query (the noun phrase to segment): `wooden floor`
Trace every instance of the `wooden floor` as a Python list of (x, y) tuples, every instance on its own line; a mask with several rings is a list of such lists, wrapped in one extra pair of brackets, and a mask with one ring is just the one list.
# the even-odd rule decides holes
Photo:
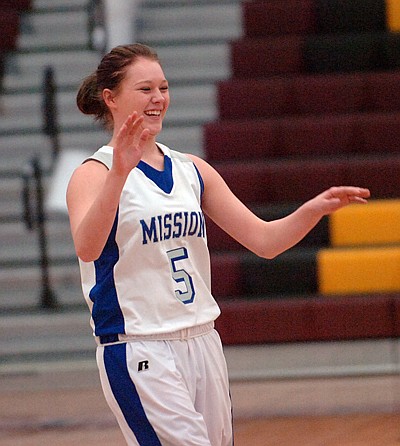
[[(0, 445), (5, 446), (121, 446), (125, 443), (98, 387), (75, 389), (54, 389), (24, 390), (23, 387), (0, 390)], [(235, 446), (391, 446), (400, 445), (400, 413), (388, 414), (357, 414), (332, 416), (280, 417), (240, 420), (235, 420)]]

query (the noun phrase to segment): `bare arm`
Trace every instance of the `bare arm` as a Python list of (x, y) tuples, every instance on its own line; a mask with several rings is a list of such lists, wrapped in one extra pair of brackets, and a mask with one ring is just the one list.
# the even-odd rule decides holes
[(72, 176), (68, 186), (67, 195), (67, 203), (73, 240), (78, 257), (85, 261), (94, 261), (99, 257), (104, 247), (114, 222), (122, 190), (129, 172), (137, 165), (143, 153), (144, 144), (148, 137), (148, 130), (138, 130), (143, 119), (134, 114), (126, 120), (117, 137), (113, 152), (113, 163), (110, 171), (102, 164), (96, 161), (90, 161), (78, 167)]
[(351, 203), (365, 203), (370, 194), (368, 189), (349, 186), (333, 187), (323, 192), (305, 203), (292, 213), (284, 218), (268, 222), (261, 219), (248, 209), (231, 191), (223, 179), (214, 168), (200, 158), (190, 155), (203, 177), (205, 185), (205, 190), (203, 198), (203, 208), (205, 213), (219, 226), (241, 244), (258, 255), (265, 258), (273, 258), (298, 243), (319, 221), (323, 216), (331, 213)]

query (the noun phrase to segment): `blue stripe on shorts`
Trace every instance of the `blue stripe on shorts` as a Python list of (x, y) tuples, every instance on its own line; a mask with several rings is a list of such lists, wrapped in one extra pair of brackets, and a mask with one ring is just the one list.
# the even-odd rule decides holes
[(134, 384), (131, 379), (128, 371), (126, 357), (126, 343), (107, 346), (104, 349), (104, 363), (110, 386), (114, 396), (129, 426), (133, 432), (140, 446), (162, 446), (158, 437), (147, 417)]

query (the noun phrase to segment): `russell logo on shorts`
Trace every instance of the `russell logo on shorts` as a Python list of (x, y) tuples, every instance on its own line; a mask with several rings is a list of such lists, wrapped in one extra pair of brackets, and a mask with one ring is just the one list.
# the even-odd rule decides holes
[(149, 362), (148, 360), (138, 361), (138, 372), (140, 372), (145, 371), (149, 369)]

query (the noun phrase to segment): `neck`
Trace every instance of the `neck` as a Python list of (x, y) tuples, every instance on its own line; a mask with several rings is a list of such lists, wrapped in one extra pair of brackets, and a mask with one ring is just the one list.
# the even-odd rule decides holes
[(161, 170), (163, 170), (164, 166), (164, 155), (163, 153), (155, 143), (150, 150), (146, 150), (143, 154), (141, 160), (145, 162), (156, 169)]

